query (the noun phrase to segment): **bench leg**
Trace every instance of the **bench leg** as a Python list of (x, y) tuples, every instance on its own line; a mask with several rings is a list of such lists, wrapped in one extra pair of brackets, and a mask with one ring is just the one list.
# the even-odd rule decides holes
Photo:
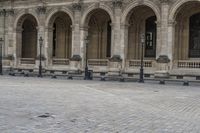
[(52, 79), (56, 79), (58, 77), (56, 75), (52, 75), (51, 77)]
[(73, 80), (73, 79), (72, 75), (69, 75), (68, 78), (69, 80)]
[(183, 84), (183, 86), (189, 86), (189, 82), (188, 81), (184, 81)]
[(8, 74), (11, 76), (15, 76), (15, 74), (16, 73), (12, 72)]
[(29, 74), (28, 73), (24, 73), (24, 77), (29, 77)]
[(103, 75), (101, 78), (101, 81), (105, 81), (105, 77)]
[(159, 84), (160, 84), (164, 85), (165, 83), (165, 81), (164, 80), (160, 80)]
[(125, 82), (125, 80), (122, 76), (122, 78), (120, 78), (120, 82)]

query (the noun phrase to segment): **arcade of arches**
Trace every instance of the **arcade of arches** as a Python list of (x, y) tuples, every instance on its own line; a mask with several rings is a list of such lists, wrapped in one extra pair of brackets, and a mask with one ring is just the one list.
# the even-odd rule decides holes
[[(175, 1), (163, 0), (158, 2), (146, 0), (138, 0), (138, 2), (124, 1), (120, 0), (116, 2), (109, 0), (104, 2), (100, 1), (95, 4), (89, 0), (88, 3), (83, 2), (82, 5), (69, 1), (62, 3), (57, 2), (53, 4), (47, 0), (45, 7), (47, 8), (36, 5), (26, 9), (21, 6), (15, 5), (13, 15), (10, 10), (8, 15), (3, 16), (0, 9), (0, 35), (5, 40), (5, 44), (3, 44), (4, 66), (13, 67), (24, 67), (38, 69), (40, 51), (39, 38), (43, 37), (42, 54), (44, 58), (43, 63), (43, 68), (47, 69), (82, 70), (83, 72), (87, 60), (89, 69), (100, 72), (121, 71), (129, 73), (134, 72), (139, 72), (140, 62), (141, 57), (144, 57), (144, 68), (145, 73), (153, 74), (159, 72), (178, 74), (200, 74), (200, 2), (197, 0), (173, 0)], [(141, 56), (141, 34), (144, 34), (145, 39), (143, 53)], [(22, 0), (21, 5), (29, 4)], [(87, 36), (89, 40), (87, 44), (86, 40)], [(88, 59), (86, 59), (86, 51)]]

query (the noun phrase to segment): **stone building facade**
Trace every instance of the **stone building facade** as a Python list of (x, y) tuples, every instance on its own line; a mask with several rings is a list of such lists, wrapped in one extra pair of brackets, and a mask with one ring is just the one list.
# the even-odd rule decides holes
[(89, 69), (98, 72), (111, 72), (138, 73), (140, 64), (141, 54), (141, 34), (145, 34), (144, 51), (144, 70), (146, 74), (165, 75), (200, 75), (200, 0), (0, 0), (0, 36), (4, 41), (2, 45), (3, 64), (4, 68), (31, 68), (38, 69), (39, 58), (38, 57), (40, 53), (39, 38), (42, 37), (44, 41), (42, 46), (43, 66), (45, 69), (66, 70), (84, 70), (86, 62), (86, 52), (88, 56), (88, 63)]

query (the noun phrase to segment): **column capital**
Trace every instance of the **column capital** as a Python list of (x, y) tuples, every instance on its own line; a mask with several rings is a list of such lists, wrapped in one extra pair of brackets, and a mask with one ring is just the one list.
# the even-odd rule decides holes
[(168, 26), (174, 26), (178, 23), (174, 20), (169, 20), (168, 22)]
[(88, 31), (89, 27), (90, 26), (83, 26), (85, 27), (80, 27), (80, 30)]
[(157, 26), (157, 27), (161, 27), (161, 22), (159, 21), (155, 21), (155, 22)]
[(128, 29), (130, 25), (131, 24), (121, 24), (120, 27), (124, 29)]
[(43, 5), (38, 7), (37, 8), (36, 10), (39, 15), (44, 14), (46, 13), (46, 9), (47, 7)]
[(49, 32), (53, 32), (54, 28), (52, 27), (45, 27), (45, 30)]

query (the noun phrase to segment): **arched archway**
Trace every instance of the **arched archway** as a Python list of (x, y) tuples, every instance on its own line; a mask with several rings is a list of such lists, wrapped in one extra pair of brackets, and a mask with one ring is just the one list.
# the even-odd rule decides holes
[(111, 55), (111, 31), (111, 20), (110, 16), (105, 10), (101, 9), (94, 9), (96, 10), (92, 10), (88, 15), (85, 21), (85, 25), (89, 26), (88, 27), (88, 35), (89, 39), (88, 50), (88, 59), (106, 59), (110, 57)]
[(175, 35), (174, 54), (174, 59), (177, 60), (192, 60), (196, 58), (200, 58), (200, 10), (199, 5), (200, 7), (200, 2), (194, 1), (190, 1), (192, 2), (187, 2), (180, 6), (175, 14), (177, 14), (174, 16), (175, 18), (176, 23), (175, 28)]
[(26, 15), (21, 16), (19, 20), (18, 19), (17, 28), (17, 47), (17, 54), (20, 59), (21, 57), (21, 64), (33, 64), (35, 63), (35, 59), (37, 55), (37, 28), (38, 24), (37, 21), (33, 15), (29, 14), (24, 14)]
[(153, 10), (149, 7), (144, 5), (140, 5), (132, 9), (128, 14), (126, 19), (126, 23), (129, 25), (128, 30), (128, 38), (127, 55), (127, 59), (140, 59), (141, 55), (141, 34), (144, 33), (145, 33), (145, 44), (144, 57), (147, 59), (155, 59), (156, 55), (156, 45), (157, 39), (156, 35), (157, 31), (157, 27), (156, 24), (157, 18)]
[(50, 30), (49, 29), (48, 37), (49, 47), (50, 55), (49, 55), (52, 59), (52, 63), (58, 65), (68, 65), (69, 62), (67, 60), (71, 57), (72, 45), (72, 30), (71, 25), (72, 27), (72, 21), (70, 17), (67, 13), (60, 11), (58, 12), (57, 12), (50, 18), (48, 26)]

